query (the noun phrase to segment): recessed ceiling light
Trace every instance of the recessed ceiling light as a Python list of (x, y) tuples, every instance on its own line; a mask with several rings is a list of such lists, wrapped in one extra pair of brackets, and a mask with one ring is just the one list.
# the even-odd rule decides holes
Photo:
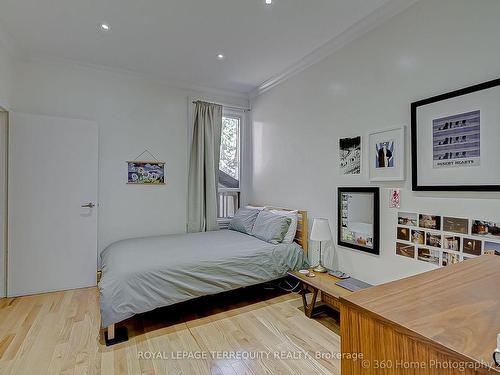
[(219, 60), (223, 60), (224, 59), (224, 55), (222, 54), (218, 54), (217, 57)]
[(265, 4), (267, 5), (271, 5), (272, 4), (272, 0), (265, 0)]
[(101, 24), (101, 28), (104, 30), (109, 30), (109, 25), (105, 24)]

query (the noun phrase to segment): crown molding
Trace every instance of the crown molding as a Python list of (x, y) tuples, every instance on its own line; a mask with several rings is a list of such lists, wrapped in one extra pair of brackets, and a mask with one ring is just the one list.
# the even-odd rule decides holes
[(354, 24), (337, 36), (333, 38), (280, 73), (275, 75), (264, 82), (249, 93), (250, 99), (253, 99), (261, 94), (282, 83), (288, 79), (315, 64), (330, 56), (335, 52), (364, 34), (372, 30), (394, 16), (400, 13), (418, 1), (419, 0), (390, 0), (364, 18)]
[(189, 91), (201, 94), (208, 94), (217, 95), (241, 99), (249, 100), (248, 93), (237, 92), (209, 87), (201, 85), (192, 84), (188, 82), (171, 80), (154, 74), (144, 73), (132, 70), (104, 65), (89, 63), (76, 60), (49, 56), (41, 54), (35, 54), (28, 56), (19, 56), (21, 61), (29, 63), (38, 63), (43, 64), (72, 66), (78, 68), (124, 75), (130, 76), (152, 82), (159, 83), (174, 89)]

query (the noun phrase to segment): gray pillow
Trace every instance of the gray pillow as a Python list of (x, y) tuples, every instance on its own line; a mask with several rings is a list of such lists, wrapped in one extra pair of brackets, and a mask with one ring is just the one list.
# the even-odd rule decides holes
[(259, 210), (255, 209), (242, 208), (239, 209), (231, 220), (228, 229), (240, 232), (247, 234), (251, 234), (254, 224), (258, 214), (259, 214)]
[(287, 232), (292, 221), (290, 217), (283, 216), (274, 214), (270, 212), (266, 211), (260, 211), (255, 221), (252, 232), (252, 235), (262, 240), (273, 244), (277, 244), (282, 242)]

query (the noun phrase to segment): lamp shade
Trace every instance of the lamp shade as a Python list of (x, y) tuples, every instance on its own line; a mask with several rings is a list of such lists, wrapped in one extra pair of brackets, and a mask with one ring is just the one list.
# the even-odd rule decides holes
[(331, 239), (331, 232), (329, 224), (328, 219), (320, 218), (315, 218), (313, 222), (312, 229), (310, 237), (311, 240), (316, 241), (327, 241)]

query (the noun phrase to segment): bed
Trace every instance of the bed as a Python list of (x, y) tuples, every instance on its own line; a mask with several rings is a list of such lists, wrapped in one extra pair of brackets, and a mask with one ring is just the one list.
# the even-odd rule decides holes
[(106, 342), (115, 343), (115, 324), (135, 315), (202, 296), (210, 295), (266, 282), (284, 277), (289, 269), (297, 270), (307, 265), (307, 212), (299, 211), (298, 227), (294, 242), (289, 244), (272, 244), (243, 233), (229, 230), (138, 238), (119, 241), (106, 248), (101, 255), (102, 265), (102, 276), (99, 284), (101, 316), (101, 324), (103, 328), (107, 327)]

